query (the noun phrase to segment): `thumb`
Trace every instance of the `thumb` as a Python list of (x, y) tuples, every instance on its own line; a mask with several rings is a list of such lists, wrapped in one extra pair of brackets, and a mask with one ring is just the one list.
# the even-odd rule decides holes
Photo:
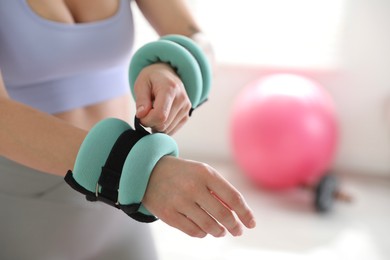
[(136, 93), (135, 92), (136, 99), (136, 117), (141, 118), (145, 117), (148, 114), (152, 107), (152, 94), (151, 89), (149, 86), (145, 85), (146, 86), (138, 87)]

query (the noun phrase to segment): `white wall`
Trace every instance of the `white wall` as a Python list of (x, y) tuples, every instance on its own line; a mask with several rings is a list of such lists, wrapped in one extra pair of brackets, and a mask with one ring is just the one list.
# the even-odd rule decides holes
[[(390, 174), (390, 9), (390, 1), (386, 0), (245, 0), (239, 1), (225, 0), (188, 0), (202, 26), (213, 41), (216, 51), (218, 64), (213, 87), (209, 102), (194, 112), (193, 117), (180, 133), (175, 136), (185, 157), (214, 157), (231, 160), (229, 137), (230, 111), (235, 97), (246, 84), (255, 79), (269, 73), (280, 72), (296, 72), (307, 76), (321, 83), (333, 96), (340, 119), (341, 142), (335, 163), (337, 167), (378, 174)], [(140, 22), (138, 28), (138, 46), (149, 40), (153, 40), (157, 37), (147, 26), (140, 16), (136, 12), (136, 20)]]
[(348, 166), (382, 172), (390, 172), (390, 53), (390, 0), (349, 0), (346, 5), (344, 24), (339, 49), (341, 66), (345, 68), (348, 79), (346, 83), (334, 90), (334, 95), (340, 104), (340, 114), (344, 134), (339, 160)]

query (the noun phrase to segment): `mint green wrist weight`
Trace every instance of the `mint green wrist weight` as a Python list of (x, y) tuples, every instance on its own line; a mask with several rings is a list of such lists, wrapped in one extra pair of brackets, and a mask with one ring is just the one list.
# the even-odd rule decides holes
[(157, 220), (142, 204), (142, 200), (146, 190), (150, 176), (155, 166), (162, 157), (167, 155), (178, 156), (178, 149), (174, 140), (167, 135), (159, 133), (157, 134), (150, 134), (137, 123), (135, 131), (125, 122), (121, 120), (110, 118), (102, 121), (95, 125), (90, 131), (84, 140), (78, 153), (73, 171), (69, 170), (65, 177), (65, 181), (73, 188), (86, 196), (87, 200), (92, 201), (101, 201), (122, 210), (128, 215), (137, 221), (146, 222), (151, 222)]
[(131, 90), (134, 98), (136, 98), (134, 91), (134, 85), (137, 78), (142, 69), (152, 64), (161, 62), (169, 64), (176, 72), (181, 79), (183, 83), (193, 108), (194, 109), (206, 101), (210, 91), (211, 85), (211, 69), (208, 60), (199, 46), (189, 38), (178, 35), (167, 35), (156, 41), (148, 43), (139, 49), (133, 56), (130, 64), (129, 77)]

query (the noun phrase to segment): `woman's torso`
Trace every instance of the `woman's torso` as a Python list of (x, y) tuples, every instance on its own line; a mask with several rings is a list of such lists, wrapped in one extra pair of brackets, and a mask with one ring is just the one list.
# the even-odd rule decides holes
[[(42, 110), (83, 128), (89, 128), (98, 121), (106, 117), (116, 117), (128, 120), (130, 116), (130, 97), (127, 80), (127, 68), (133, 41), (133, 27), (129, 1), (123, 0), (15, 0), (7, 0), (2, 3), (11, 6), (11, 1), (15, 8), (24, 8), (25, 15), (23, 23), (32, 22), (24, 27), (15, 23), (14, 30), (12, 27), (13, 17), (9, 16), (7, 23), (0, 24), (1, 33), (0, 50), (3, 48), (0, 65), (8, 92), (21, 99), (38, 106), (42, 104)], [(36, 99), (32, 98), (34, 87), (39, 91)], [(87, 99), (96, 94), (96, 98), (84, 103), (83, 96)], [(18, 41), (18, 47), (6, 46), (13, 44), (12, 40)], [(49, 93), (47, 99), (41, 98), (45, 93)], [(3, 37), (6, 31), (8, 36), (15, 39)], [(24, 29), (31, 25), (31, 30)], [(12, 51), (17, 52), (12, 57)]]

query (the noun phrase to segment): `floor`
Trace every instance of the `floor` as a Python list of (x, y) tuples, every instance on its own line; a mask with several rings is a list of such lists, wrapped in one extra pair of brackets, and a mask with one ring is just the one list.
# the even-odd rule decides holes
[(313, 196), (309, 191), (297, 189), (275, 192), (265, 191), (255, 187), (243, 176), (233, 163), (228, 162), (206, 161), (220, 172), (240, 190), (254, 211), (258, 226), (253, 230), (247, 230), (241, 237), (235, 238), (229, 235), (223, 238), (207, 237), (203, 239), (198, 239), (189, 237), (159, 221), (151, 225), (156, 238), (161, 260), (227, 260), (246, 259), (289, 260), (299, 259), (366, 260), (381, 260), (390, 259), (390, 240), (387, 236), (390, 232), (390, 179), (368, 177), (363, 175), (340, 175), (339, 179), (343, 188), (353, 196), (354, 200), (351, 204), (336, 203), (332, 212), (322, 215), (314, 211), (311, 202)]

